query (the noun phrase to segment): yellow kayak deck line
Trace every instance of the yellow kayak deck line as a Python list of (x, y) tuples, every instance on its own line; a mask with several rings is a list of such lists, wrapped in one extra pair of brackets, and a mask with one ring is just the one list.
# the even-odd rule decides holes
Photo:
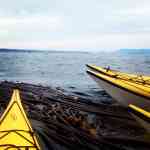
[(87, 64), (87, 68), (88, 67), (94, 71), (96, 71), (100, 73), (103, 73), (112, 77), (115, 77), (119, 79), (130, 80), (131, 82), (135, 82), (140, 84), (141, 82), (141, 84), (150, 85), (150, 76), (141, 75), (133, 74), (126, 73), (115, 70), (110, 69), (110, 67), (103, 68), (95, 65), (91, 65)]
[(145, 110), (138, 107), (132, 104), (129, 104), (128, 109), (129, 111), (138, 122), (149, 132), (150, 132), (150, 112), (146, 111)]
[(5, 111), (1, 117), (0, 120), (0, 150), (10, 149), (17, 150), (40, 150), (40, 147), (38, 143), (37, 139), (33, 130), (28, 119), (21, 103), (20, 94), (19, 95), (19, 90), (14, 90), (13, 93), (11, 100), (8, 105)]
[(132, 104), (128, 104), (130, 105), (127, 107), (129, 107), (129, 111), (134, 112), (134, 114), (140, 114), (140, 116), (142, 116), (150, 121), (150, 112), (146, 111), (145, 110), (138, 107)]
[[(111, 84), (115, 85), (126, 90), (130, 91), (135, 94), (146, 97), (146, 98), (150, 98), (150, 86), (149, 79), (150, 81), (150, 76), (143, 76), (138, 78), (138, 76), (136, 75), (129, 74), (117, 72), (118, 71), (113, 71), (109, 69), (108, 70), (100, 67), (98, 67), (94, 65), (87, 65), (90, 69), (87, 70), (87, 73), (92, 75), (95, 76), (95, 77), (110, 83)], [(90, 70), (91, 69), (93, 70)]]

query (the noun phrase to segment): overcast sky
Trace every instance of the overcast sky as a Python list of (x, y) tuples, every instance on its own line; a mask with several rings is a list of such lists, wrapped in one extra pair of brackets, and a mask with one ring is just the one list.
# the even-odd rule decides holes
[(39, 49), (43, 48), (50, 49), (62, 49), (99, 50), (103, 49), (106, 50), (112, 50), (122, 48), (150, 48), (150, 0), (0, 0), (0, 47), (17, 48), (30, 48)]

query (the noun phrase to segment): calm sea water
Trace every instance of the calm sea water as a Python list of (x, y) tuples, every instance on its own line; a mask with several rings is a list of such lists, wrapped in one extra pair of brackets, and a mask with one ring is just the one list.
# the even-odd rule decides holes
[(98, 88), (97, 84), (86, 74), (86, 68), (85, 64), (94, 64), (105, 67), (109, 65), (111, 68), (116, 69), (127, 72), (143, 74), (150, 74), (150, 51), (142, 52), (129, 52), (125, 51), (120, 52), (102, 53), (92, 53), (70, 52), (14, 52), (16, 51), (10, 52), (6, 51), (0, 52), (0, 80), (6, 80), (13, 81), (26, 82), (58, 87), (58, 86), (67, 89), (75, 89), (83, 92)]

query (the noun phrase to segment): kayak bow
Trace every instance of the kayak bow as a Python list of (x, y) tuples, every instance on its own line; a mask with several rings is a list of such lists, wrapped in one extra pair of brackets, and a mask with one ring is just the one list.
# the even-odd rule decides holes
[(21, 103), (20, 95), (19, 94), (19, 90), (14, 90), (13, 93), (11, 100), (8, 105), (5, 111), (0, 119), (0, 150), (10, 149), (23, 150), (40, 150), (40, 147), (37, 141), (37, 139), (33, 130), (28, 119)]

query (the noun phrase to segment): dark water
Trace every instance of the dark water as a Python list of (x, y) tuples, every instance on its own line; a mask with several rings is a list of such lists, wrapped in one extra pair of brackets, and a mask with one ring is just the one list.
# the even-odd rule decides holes
[(46, 85), (50, 85), (55, 87), (59, 86), (63, 88), (85, 92), (93, 89), (97, 89), (98, 87), (94, 81), (86, 74), (86, 68), (85, 64), (94, 64), (102, 66), (111, 66), (111, 68), (133, 73), (146, 74), (150, 74), (150, 51), (143, 52), (138, 52), (133, 50), (129, 51), (123, 51), (107, 53), (96, 53), (66, 52), (33, 52), (25, 51), (21, 52), (11, 51), (13, 52), (4, 51), (0, 52), (0, 80), (4, 80), (24, 82), (34, 83), (39, 84)]

